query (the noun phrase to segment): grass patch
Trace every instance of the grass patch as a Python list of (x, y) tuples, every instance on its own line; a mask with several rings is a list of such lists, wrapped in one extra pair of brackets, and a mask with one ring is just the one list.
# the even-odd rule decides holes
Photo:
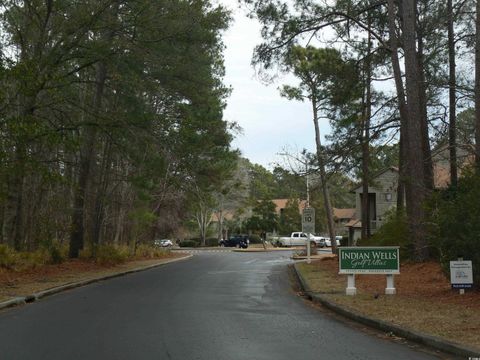
[(297, 264), (298, 268), (302, 274), (309, 287), (312, 292), (323, 294), (336, 293), (341, 293), (345, 291), (345, 285), (346, 281), (340, 280), (341, 276), (334, 276), (335, 274), (325, 270), (324, 267), (324, 262), (332, 262), (328, 257), (317, 262), (310, 264), (305, 263), (301, 263)]

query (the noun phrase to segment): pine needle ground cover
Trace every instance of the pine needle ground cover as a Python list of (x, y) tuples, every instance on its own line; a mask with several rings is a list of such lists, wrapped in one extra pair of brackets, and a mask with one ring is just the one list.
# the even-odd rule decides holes
[(172, 252), (163, 257), (152, 259), (138, 259), (119, 264), (102, 264), (86, 259), (70, 260), (60, 264), (52, 265), (45, 265), (22, 271), (9, 270), (0, 268), (0, 302), (16, 297), (29, 295), (33, 293), (74, 282), (92, 279), (103, 276), (111, 275), (135, 269), (163, 263), (172, 259), (187, 256), (184, 254), (174, 253)]
[(338, 274), (338, 260), (334, 258), (325, 258), (310, 264), (302, 263), (297, 266), (312, 292), (320, 294), (329, 300), (355, 312), (411, 329), (443, 338), (450, 341), (480, 349), (480, 290), (469, 291), (464, 295), (459, 295), (458, 291), (452, 290), (448, 279), (438, 263), (432, 262), (418, 264), (408, 263), (402, 264), (400, 270), (401, 274), (395, 276), (395, 285), (397, 289), (397, 295), (384, 295), (386, 283), (385, 275), (356, 275), (357, 296), (345, 296), (345, 290), (348, 276)]

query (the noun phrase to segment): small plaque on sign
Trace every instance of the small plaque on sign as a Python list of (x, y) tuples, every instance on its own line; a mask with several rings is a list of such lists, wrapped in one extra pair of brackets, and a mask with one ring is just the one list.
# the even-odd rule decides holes
[(453, 289), (458, 289), (473, 288), (473, 280), (472, 261), (450, 261), (450, 271), (451, 285)]

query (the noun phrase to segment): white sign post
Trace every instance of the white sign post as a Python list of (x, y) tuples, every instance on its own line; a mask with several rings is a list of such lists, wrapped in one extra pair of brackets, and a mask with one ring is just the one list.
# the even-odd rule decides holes
[(339, 247), (339, 274), (347, 274), (347, 284), (346, 295), (356, 295), (355, 278), (355, 274), (386, 274), (387, 284), (385, 291), (385, 295), (392, 295), (396, 294), (394, 282), (394, 274), (400, 274), (399, 247)]
[(302, 232), (307, 234), (307, 242), (306, 246), (307, 250), (307, 263), (311, 263), (311, 252), (310, 248), (311, 240), (311, 236), (315, 231), (315, 209), (310, 207), (303, 209), (302, 218)]
[(465, 294), (465, 288), (473, 288), (473, 280), (472, 261), (464, 261), (460, 257), (458, 261), (450, 261), (450, 271), (451, 285), (453, 289), (459, 289), (459, 294)]

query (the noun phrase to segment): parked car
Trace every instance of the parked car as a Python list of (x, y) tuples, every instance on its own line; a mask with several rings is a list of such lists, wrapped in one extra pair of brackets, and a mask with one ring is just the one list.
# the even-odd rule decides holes
[[(289, 237), (283, 237), (277, 238), (273, 240), (273, 244), (280, 247), (293, 246), (305, 246), (308, 236), (308, 234), (301, 232), (292, 232)], [(311, 246), (321, 247), (325, 247), (325, 238), (317, 236), (310, 235)]]
[[(336, 246), (340, 246), (341, 244), (340, 242), (342, 238), (342, 236), (336, 236)], [(331, 247), (331, 242), (330, 238), (326, 237), (328, 238), (325, 238), (325, 243), (327, 247)]]
[(248, 235), (234, 235), (232, 236), (231, 236), (227, 239), (223, 239), (219, 241), (219, 246), (224, 247), (233, 247), (244, 248), (248, 248), (249, 243), (249, 239)]
[(169, 239), (162, 239), (160, 240), (155, 240), (154, 243), (155, 246), (164, 247), (169, 247), (173, 246), (173, 242)]

